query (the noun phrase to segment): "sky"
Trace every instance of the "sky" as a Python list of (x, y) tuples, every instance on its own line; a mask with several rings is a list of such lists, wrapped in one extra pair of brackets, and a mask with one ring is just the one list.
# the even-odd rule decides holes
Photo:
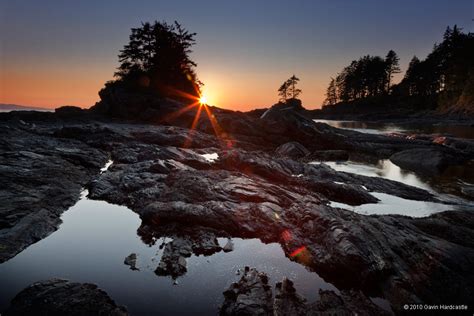
[[(391, 48), (400, 56), (402, 72), (414, 54), (423, 59), (430, 52), (435, 42), (440, 42), (446, 26), (455, 24), (473, 33), (474, 0), (441, 1), (435, 0), (404, 1), (278, 0), (203, 1), (166, 0), (135, 1), (11, 0), (0, 0), (0, 103), (28, 105), (54, 108), (63, 105), (91, 106), (99, 100), (98, 92), (107, 80), (111, 80), (118, 64), (117, 53), (127, 42), (131, 27), (138, 27), (142, 21), (178, 21), (189, 30), (197, 33), (192, 59), (198, 64), (196, 69), (199, 79), (205, 83), (204, 91), (210, 105), (239, 110), (268, 107), (278, 101), (277, 88), (294, 73), (300, 78), (301, 98), (306, 108), (320, 108), (329, 80), (353, 60), (367, 54), (384, 56)], [(394, 80), (401, 80), (401, 74)]]

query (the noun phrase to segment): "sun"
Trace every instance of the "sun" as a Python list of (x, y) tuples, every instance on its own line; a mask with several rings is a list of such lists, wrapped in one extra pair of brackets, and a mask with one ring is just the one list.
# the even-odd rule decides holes
[(199, 103), (202, 105), (206, 105), (208, 101), (207, 97), (205, 95), (201, 95), (199, 99)]

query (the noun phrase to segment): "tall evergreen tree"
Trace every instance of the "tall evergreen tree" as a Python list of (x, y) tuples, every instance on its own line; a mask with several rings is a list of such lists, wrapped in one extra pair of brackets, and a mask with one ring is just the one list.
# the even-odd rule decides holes
[(167, 95), (172, 94), (176, 91), (180, 91), (197, 96), (199, 92), (200, 83), (194, 70), (196, 63), (191, 60), (189, 56), (192, 51), (191, 48), (195, 42), (195, 38), (196, 33), (191, 33), (183, 28), (177, 21), (172, 24), (156, 21), (153, 23), (142, 23), (141, 27), (136, 28), (132, 28), (128, 44), (120, 51), (119, 58), (120, 65), (115, 75), (121, 81), (128, 83), (135, 83), (145, 85), (152, 91)]
[(288, 79), (284, 82), (282, 84), (278, 90), (278, 94), (280, 97), (280, 102), (284, 102), (285, 103), (290, 99), (296, 99), (302, 92), (302, 90), (297, 88), (298, 81), (301, 80), (294, 75)]
[(389, 92), (391, 86), (391, 82), (393, 75), (401, 72), (399, 65), (399, 60), (400, 60), (397, 54), (392, 50), (390, 50), (387, 54), (385, 58), (387, 76), (387, 80), (386, 78), (387, 84), (386, 91)]
[(296, 86), (300, 79), (298, 78), (294, 75), (292, 75), (287, 81), (287, 82), (289, 89), (289, 95), (292, 99), (296, 99), (302, 92), (302, 90), (297, 88), (296, 87)]
[(332, 77), (328, 87), (326, 91), (326, 98), (324, 104), (327, 105), (333, 105), (337, 103), (338, 99), (337, 95), (336, 80), (333, 78)]
[(279, 101), (283, 103), (287, 103), (286, 102), (288, 98), (288, 89), (289, 89), (288, 85), (288, 81), (284, 81), (278, 90), (278, 94), (280, 98)]

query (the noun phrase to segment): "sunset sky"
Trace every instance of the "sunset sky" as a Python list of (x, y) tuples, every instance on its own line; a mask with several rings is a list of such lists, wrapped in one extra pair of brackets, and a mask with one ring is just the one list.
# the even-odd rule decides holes
[(301, 80), (302, 98), (305, 108), (320, 108), (329, 79), (354, 59), (366, 54), (385, 56), (389, 49), (393, 49), (399, 54), (403, 72), (413, 54), (424, 59), (435, 42), (439, 42), (447, 25), (459, 24), (466, 31), (473, 31), (473, 0), (446, 1), (315, 1), (254, 1), (181, 1), (177, 0), (125, 1), (52, 1), (48, 0), (14, 1), (0, 0), (0, 102), (47, 107), (55, 107), (68, 104), (88, 107), (98, 101), (98, 92), (106, 81), (110, 80), (118, 64), (117, 53), (128, 40), (130, 28), (139, 26), (141, 21), (164, 20), (170, 22), (177, 20), (188, 29), (197, 33), (197, 41), (192, 58), (198, 63), (197, 74), (204, 83), (209, 103), (222, 107), (243, 110), (270, 106), (277, 101), (277, 87), (294, 72)]

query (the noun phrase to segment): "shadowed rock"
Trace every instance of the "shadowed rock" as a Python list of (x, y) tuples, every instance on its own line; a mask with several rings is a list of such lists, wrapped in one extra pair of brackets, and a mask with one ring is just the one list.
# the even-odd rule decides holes
[(236, 316), (249, 316), (258, 315), (260, 316), (273, 315), (272, 289), (268, 283), (268, 278), (266, 274), (260, 273), (254, 268), (245, 267), (244, 273), (238, 283), (233, 283), (224, 293), (225, 300), (220, 309), (220, 315), (225, 316), (229, 315)]
[(465, 160), (463, 159), (443, 150), (430, 149), (426, 148), (422, 148), (418, 149), (414, 149), (406, 150), (396, 153), (389, 158), (395, 164), (405, 169), (427, 174), (438, 174), (449, 166), (458, 162), (460, 163)]
[(61, 222), (60, 217), (61, 213), (74, 204), (77, 200), (83, 187), (98, 173), (107, 160), (107, 154), (103, 151), (89, 146), (78, 140), (59, 138), (41, 134), (41, 130), (38, 126), (31, 130), (32, 126), (25, 123), (15, 127), (0, 123), (0, 263), (12, 257), (29, 245), (38, 241), (55, 231)]
[[(384, 179), (338, 172), (323, 164), (313, 165), (287, 158), (275, 158), (275, 148), (285, 143), (296, 141), (312, 152), (319, 150), (343, 150), (373, 158), (387, 158), (403, 150), (422, 148), (442, 150), (466, 160), (471, 154), (469, 147), (457, 148), (427, 140), (364, 134), (336, 129), (323, 124), (317, 124), (291, 109), (274, 108), (263, 119), (220, 109), (213, 112), (222, 129), (216, 132), (205, 116), (194, 131), (177, 126), (127, 124), (107, 121), (82, 123), (61, 121), (51, 113), (34, 118), (29, 114), (0, 115), (1, 138), (0, 209), (0, 251), (3, 258), (9, 258), (27, 245), (44, 237), (58, 226), (60, 214), (77, 200), (81, 187), (87, 184), (90, 198), (126, 205), (139, 214), (143, 222), (138, 233), (148, 243), (156, 237), (168, 237), (174, 240), (166, 244), (157, 273), (176, 277), (186, 272), (186, 258), (193, 254), (209, 254), (221, 250), (214, 238), (251, 237), (267, 242), (279, 242), (288, 257), (296, 249), (305, 248), (305, 260), (291, 258), (305, 265), (341, 289), (355, 289), (364, 293), (385, 296), (396, 309), (408, 303), (464, 303), (474, 296), (472, 268), (474, 257), (472, 215), (468, 212), (447, 212), (417, 219), (400, 216), (366, 216), (329, 206), (331, 200), (353, 205), (377, 202), (373, 191), (421, 201), (438, 201), (429, 191)], [(213, 163), (205, 160), (200, 154), (216, 152), (220, 158)], [(110, 155), (114, 163), (106, 172), (98, 174)], [(213, 232), (201, 241), (196, 233)]]
[(332, 291), (319, 290), (319, 298), (315, 303), (310, 303), (303, 297), (297, 293), (293, 285), (293, 282), (285, 277), (281, 282), (276, 283), (275, 288), (275, 296), (272, 300), (272, 291), (266, 274), (258, 271), (254, 268), (245, 267), (244, 273), (238, 282), (231, 285), (224, 293), (224, 302), (221, 306), (220, 311), (220, 315), (251, 315), (284, 316), (288, 315), (303, 316), (341, 315), (345, 316), (356, 315), (374, 315), (372, 316), (390, 315), (390, 313), (383, 310), (370, 301), (363, 293), (352, 290), (344, 291), (339, 295)]
[(52, 315), (63, 315), (80, 316), (84, 315), (109, 316), (124, 316), (128, 315), (126, 308), (118, 305), (108, 296), (106, 292), (98, 288), (96, 285), (87, 283), (76, 283), (61, 279), (52, 279), (50, 280), (34, 283), (18, 293), (12, 301), (10, 307), (5, 311), (4, 315), (10, 316), (31, 315), (37, 315), (41, 316)]
[(283, 157), (289, 157), (293, 159), (303, 158), (303, 157), (307, 156), (310, 152), (302, 145), (297, 142), (290, 142), (282, 145), (278, 147), (275, 151), (276, 154)]
[(134, 253), (131, 254), (125, 258), (124, 263), (124, 264), (129, 266), (131, 270), (140, 270), (136, 267), (137, 255)]

